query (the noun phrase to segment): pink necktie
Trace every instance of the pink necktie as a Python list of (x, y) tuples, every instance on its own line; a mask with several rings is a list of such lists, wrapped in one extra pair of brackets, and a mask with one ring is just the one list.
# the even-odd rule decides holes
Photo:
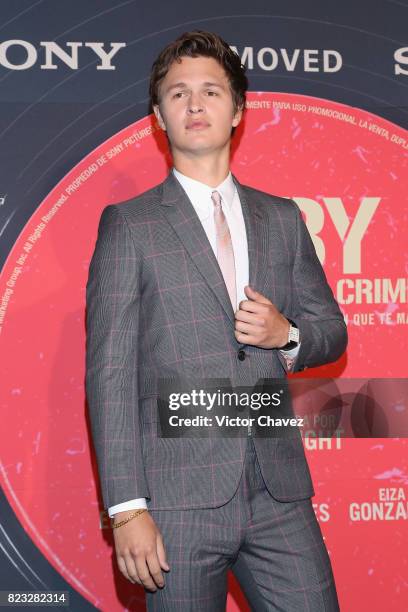
[(236, 276), (234, 255), (229, 228), (221, 205), (221, 197), (218, 191), (214, 190), (212, 193), (211, 198), (214, 204), (214, 217), (216, 233), (216, 240), (217, 258), (230, 298), (234, 312), (236, 309)]

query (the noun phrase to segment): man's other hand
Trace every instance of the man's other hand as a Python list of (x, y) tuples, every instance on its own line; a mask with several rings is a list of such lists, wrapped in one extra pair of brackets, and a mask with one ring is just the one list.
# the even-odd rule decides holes
[(288, 336), (290, 324), (288, 320), (280, 313), (272, 302), (260, 293), (256, 291), (249, 286), (245, 286), (244, 290), (248, 300), (244, 300), (239, 303), (239, 308), (235, 314), (235, 336), (238, 342), (245, 344), (267, 349), (282, 347), (288, 342)]
[[(117, 561), (122, 574), (133, 583), (138, 583), (150, 591), (156, 592), (158, 587), (163, 587), (165, 583), (161, 569), (169, 572), (170, 568), (166, 560), (166, 555), (161, 534), (151, 515), (147, 511), (142, 513), (117, 529), (113, 529)], [(133, 511), (115, 513), (114, 522), (119, 522), (127, 518)]]

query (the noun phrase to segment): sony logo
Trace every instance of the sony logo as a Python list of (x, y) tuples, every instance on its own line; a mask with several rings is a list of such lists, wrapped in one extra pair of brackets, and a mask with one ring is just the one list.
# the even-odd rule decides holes
[[(399, 74), (408, 75), (408, 47), (403, 47), (396, 50), (394, 54), (394, 60), (397, 62), (394, 66), (394, 72), (397, 76)], [(402, 64), (406, 66), (405, 70), (399, 65)]]
[[(97, 56), (100, 61), (96, 66), (96, 70), (115, 70), (116, 66), (112, 64), (112, 60), (119, 50), (127, 45), (123, 42), (112, 42), (108, 43), (98, 42), (68, 42), (63, 45), (69, 49), (67, 50), (53, 41), (39, 42), (41, 49), (37, 49), (33, 44), (27, 41), (15, 39), (17, 40), (8, 40), (0, 43), (0, 66), (12, 70), (27, 70), (37, 63), (40, 52), (43, 58), (43, 62), (39, 68), (43, 70), (50, 70), (57, 69), (59, 64), (63, 63), (73, 70), (78, 69), (78, 52), (81, 47), (87, 47)], [(19, 55), (23, 58), (18, 63), (10, 58), (12, 48), (19, 49)], [(57, 58), (58, 64), (53, 62)], [(106, 49), (105, 45), (110, 45)]]
[[(79, 48), (84, 47), (90, 48), (100, 61), (96, 66), (96, 70), (115, 70), (116, 66), (111, 62), (120, 49), (127, 46), (125, 42), (112, 42), (108, 43), (98, 42), (68, 42), (63, 46), (51, 41), (41, 41), (39, 45), (41, 49), (37, 49), (32, 43), (19, 39), (15, 39), (0, 42), (0, 66), (10, 70), (26, 70), (36, 65), (40, 52), (43, 58), (43, 62), (39, 68), (43, 70), (55, 70), (62, 63), (75, 71), (79, 66)], [(274, 71), (280, 64), (287, 72), (293, 72), (300, 63), (304, 72), (338, 72), (342, 67), (342, 56), (337, 50), (296, 49), (292, 51), (267, 47), (261, 48), (256, 53), (253, 47), (245, 46), (240, 55), (242, 63), (247, 65), (248, 70), (253, 70), (255, 62), (260, 69), (267, 71)], [(401, 47), (394, 52), (394, 74), (408, 75), (408, 47)], [(18, 62), (13, 57), (13, 48), (18, 50), (20, 58)], [(237, 47), (231, 46), (234, 51), (239, 54)]]

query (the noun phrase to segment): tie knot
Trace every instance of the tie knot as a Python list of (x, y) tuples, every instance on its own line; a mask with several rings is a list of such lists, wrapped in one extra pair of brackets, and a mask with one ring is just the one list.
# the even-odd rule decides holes
[(213, 202), (216, 207), (221, 207), (221, 198), (220, 193), (216, 190), (214, 190), (211, 195), (211, 198)]

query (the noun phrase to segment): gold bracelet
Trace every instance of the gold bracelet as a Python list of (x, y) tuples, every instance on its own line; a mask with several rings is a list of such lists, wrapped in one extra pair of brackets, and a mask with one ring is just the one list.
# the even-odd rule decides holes
[(146, 508), (142, 508), (137, 510), (130, 515), (125, 519), (117, 523), (113, 523), (114, 519), (112, 521), (112, 528), (117, 528), (125, 524), (134, 518), (142, 513), (147, 511), (147, 509)]

